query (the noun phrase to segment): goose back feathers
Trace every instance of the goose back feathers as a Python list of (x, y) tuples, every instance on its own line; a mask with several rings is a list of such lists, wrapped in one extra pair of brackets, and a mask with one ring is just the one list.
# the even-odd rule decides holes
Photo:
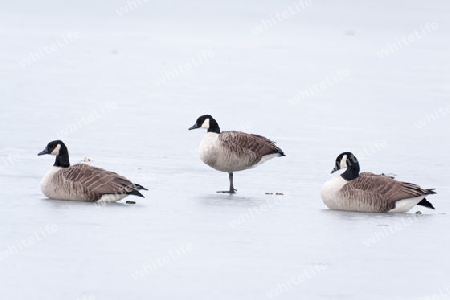
[(129, 195), (144, 196), (138, 191), (138, 187), (126, 178), (117, 174), (118, 173), (108, 171), (85, 164), (76, 164), (67, 168), (61, 168), (49, 173), (49, 176), (43, 178), (41, 182), (41, 190), (47, 198), (66, 200), (75, 200), (96, 201), (100, 200), (111, 201), (118, 201)]
[(200, 145), (200, 157), (204, 162), (213, 168), (223, 172), (232, 172), (239, 171), (257, 166), (258, 164), (276, 156), (284, 156), (283, 151), (279, 148), (270, 140), (262, 136), (235, 131), (226, 131), (219, 134), (212, 132), (207, 133)]

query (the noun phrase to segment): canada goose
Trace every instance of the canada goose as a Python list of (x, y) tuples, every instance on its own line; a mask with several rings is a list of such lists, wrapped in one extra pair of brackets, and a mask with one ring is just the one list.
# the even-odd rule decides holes
[(395, 180), (393, 176), (382, 175), (378, 175), (368, 172), (360, 173), (360, 168), (359, 163), (355, 156), (350, 152), (345, 152), (336, 157), (335, 166), (331, 173), (346, 168), (346, 171), (339, 176), (334, 177), (325, 183), (320, 194), (324, 202), (330, 209), (365, 212), (406, 212), (416, 205), (420, 205), (434, 210), (433, 205), (425, 199), (425, 196), (435, 193), (433, 189), (423, 189), (414, 184)]
[(143, 186), (133, 183), (124, 177), (120, 176), (116, 173), (107, 171), (103, 169), (94, 167), (84, 163), (76, 164), (70, 167), (68, 149), (64, 143), (60, 140), (56, 140), (49, 143), (43, 151), (37, 154), (40, 156), (46, 154), (55, 155), (56, 159), (54, 164), (41, 181), (41, 189), (45, 196), (52, 199), (88, 201), (100, 201), (111, 202), (118, 201), (129, 195), (144, 197), (138, 190), (146, 190)]
[(214, 118), (210, 115), (203, 115), (198, 118), (193, 126), (188, 129), (191, 130), (199, 128), (203, 128), (207, 129), (207, 133), (200, 144), (200, 157), (204, 163), (217, 170), (229, 173), (229, 178), (230, 186), (228, 191), (220, 191), (217, 193), (228, 193), (232, 194), (236, 192), (233, 183), (233, 172), (239, 171), (254, 167), (268, 160), (278, 156), (285, 156), (282, 150), (276, 146), (274, 142), (260, 135), (249, 134), (237, 131), (227, 131), (221, 132), (218, 124)]

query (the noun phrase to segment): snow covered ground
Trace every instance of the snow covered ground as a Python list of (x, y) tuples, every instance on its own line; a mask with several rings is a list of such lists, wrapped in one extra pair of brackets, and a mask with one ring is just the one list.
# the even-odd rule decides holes
[[(0, 299), (428, 299), (450, 298), (449, 219), (449, 179), (450, 73), (449, 4), (442, 1), (380, 1), (364, 4), (360, 1), (235, 1), (119, 1), (43, 1), (2, 2), (0, 14), (0, 67), (1, 115), (0, 181), (3, 188), (0, 235)], [(328, 211), (320, 199), (320, 187), (329, 177), (337, 154), (350, 150), (359, 158), (363, 170), (396, 174), (399, 179), (436, 189), (438, 194), (428, 198), (437, 209), (415, 208), (411, 214), (387, 215)], [(78, 203), (47, 200), (39, 190), (39, 180), (53, 163), (53, 157), (36, 157), (49, 141), (60, 138), (67, 144), (74, 164), (89, 156), (93, 164), (124, 175), (151, 189), (135, 205)], [(197, 149), (204, 132), (187, 130), (199, 115), (212, 113), (223, 130), (239, 130), (261, 134), (277, 141), (287, 156), (235, 175), (236, 196), (215, 194), (229, 185), (227, 175), (209, 168), (199, 160)]]

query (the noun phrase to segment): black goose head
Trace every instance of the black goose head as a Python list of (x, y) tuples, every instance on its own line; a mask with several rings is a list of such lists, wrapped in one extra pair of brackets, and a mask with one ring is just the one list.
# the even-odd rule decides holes
[(188, 129), (191, 130), (201, 128), (205, 128), (209, 132), (221, 133), (220, 132), (220, 128), (218, 124), (214, 118), (210, 115), (202, 115), (197, 119), (195, 124)]
[(335, 167), (332, 171), (331, 173), (333, 173), (341, 169), (342, 169), (346, 168), (347, 170), (341, 175), (344, 179), (348, 180), (352, 180), (359, 176), (360, 168), (359, 163), (356, 157), (350, 152), (342, 152), (336, 159), (335, 163)]
[(60, 140), (56, 140), (47, 144), (47, 145), (44, 150), (38, 153), (38, 156), (45, 155), (45, 154), (54, 155), (56, 156), (56, 158), (54, 166), (61, 167), (68, 167), (70, 166), (69, 159), (69, 155), (68, 150), (64, 143)]

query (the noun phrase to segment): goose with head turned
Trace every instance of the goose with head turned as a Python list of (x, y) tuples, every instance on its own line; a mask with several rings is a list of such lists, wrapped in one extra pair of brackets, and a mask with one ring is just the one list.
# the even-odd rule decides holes
[(48, 154), (56, 156), (55, 162), (53, 166), (42, 179), (40, 184), (43, 194), (47, 197), (52, 199), (67, 200), (90, 201), (98, 201), (113, 202), (118, 201), (130, 195), (134, 195), (140, 197), (144, 197), (138, 190), (146, 190), (143, 186), (136, 184), (114, 172), (107, 171), (103, 169), (94, 167), (84, 163), (76, 164), (71, 166), (69, 160), (69, 154), (66, 145), (60, 140), (56, 140), (49, 143), (38, 155), (43, 155)]
[(434, 210), (433, 206), (425, 197), (435, 193), (433, 189), (422, 189), (418, 185), (395, 180), (393, 176), (379, 175), (368, 172), (364, 172), (360, 173), (360, 166), (358, 161), (354, 155), (350, 152), (343, 152), (336, 158), (335, 167), (332, 171), (333, 173), (341, 169), (347, 169), (344, 173), (329, 180), (324, 184), (321, 193), (322, 200), (330, 209), (365, 212), (387, 212), (391, 213), (400, 212), (406, 212), (416, 205), (421, 205)]
[(232, 194), (236, 192), (233, 181), (233, 173), (239, 171), (255, 167), (260, 164), (275, 157), (285, 156), (282, 150), (276, 146), (274, 142), (260, 135), (250, 134), (238, 131), (221, 131), (217, 121), (210, 115), (201, 115), (196, 122), (189, 130), (200, 128), (206, 129), (207, 133), (201, 142), (199, 151), (201, 160), (209, 166), (219, 171), (228, 173), (230, 185), (228, 191), (221, 191), (218, 193), (228, 193)]

